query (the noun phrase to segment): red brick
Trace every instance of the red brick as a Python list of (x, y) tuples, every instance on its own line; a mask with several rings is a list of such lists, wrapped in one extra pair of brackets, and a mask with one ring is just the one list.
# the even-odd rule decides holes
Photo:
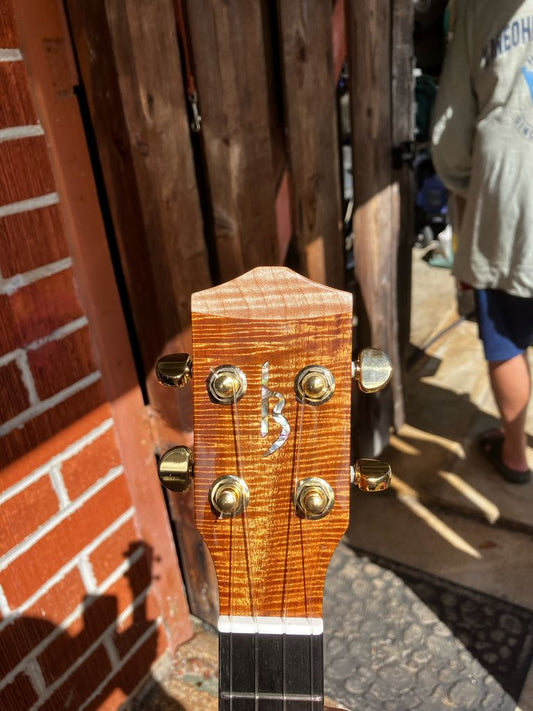
[(3, 422), (8, 421), (29, 407), (29, 399), (27, 391), (22, 379), (22, 375), (16, 361), (12, 361), (7, 364), (0, 367), (0, 390), (2, 401), (2, 412), (1, 417)]
[(13, 350), (19, 345), (19, 340), (18, 333), (14, 317), (12, 311), (10, 299), (7, 295), (0, 295), (0, 356)]
[(20, 42), (13, 9), (12, 2), (9, 0), (5, 2), (0, 3), (0, 48), (11, 49), (20, 47)]
[(56, 204), (39, 208), (17, 213), (0, 218), (0, 254), (2, 254), (2, 274), (6, 278), (25, 272), (68, 257), (69, 254), (64, 232), (59, 205)]
[(30, 91), (27, 73), (24, 63), (20, 61), (0, 63), (0, 94), (5, 100), (0, 103), (0, 129), (35, 124), (39, 122), (33, 103)]
[(90, 554), (90, 560), (95, 578), (99, 586), (138, 546), (142, 545), (135, 527), (134, 519), (130, 519), (117, 531), (113, 535), (109, 537), (97, 548)]
[(0, 142), (0, 204), (8, 204), (54, 192), (56, 187), (47, 149), (45, 136), (37, 136)]
[(121, 457), (117, 447), (114, 430), (110, 429), (76, 455), (62, 464), (62, 476), (71, 500), (75, 499), (111, 469), (121, 464)]
[(80, 708), (82, 704), (106, 678), (111, 672), (110, 662), (104, 648), (100, 645), (65, 681), (40, 709), (42, 711), (73, 711)]
[(120, 624), (115, 631), (113, 638), (114, 644), (121, 657), (125, 656), (131, 648), (155, 621), (160, 613), (159, 606), (154, 595), (150, 591), (144, 601), (137, 606)]
[(77, 620), (52, 641), (37, 658), (46, 684), (50, 685), (65, 674), (78, 658), (82, 656), (107, 629), (115, 623), (118, 614), (116, 597), (107, 594), (98, 596), (92, 600), (88, 599), (88, 606), (84, 611), (83, 616)]
[(72, 271), (68, 269), (48, 277), (41, 279), (17, 290), (11, 297), (11, 307), (18, 334), (19, 345), (25, 345), (48, 335), (59, 328), (83, 315), (75, 289)]
[(117, 606), (118, 614), (120, 614), (140, 596), (146, 592), (151, 583), (151, 568), (145, 554), (129, 568), (127, 572), (114, 583), (105, 593), (114, 597), (117, 601)]
[[(0, 468), (5, 467), (56, 435), (73, 423), (101, 405), (104, 399), (101, 381), (97, 381), (96, 383), (75, 394), (49, 410), (29, 421), (23, 427), (15, 429), (0, 439)], [(3, 486), (9, 486), (8, 482), (23, 468), (15, 467), (2, 475)]]
[(28, 353), (28, 360), (40, 399), (44, 400), (48, 398), (80, 380), (96, 370), (96, 365), (92, 356), (90, 336), (87, 328), (85, 327), (56, 340), (51, 341)]
[(56, 626), (48, 620), (22, 616), (20, 616), (0, 631), (0, 648), (2, 652), (0, 656), (0, 675), (3, 677), (15, 667), (39, 644), (56, 630)]
[(59, 509), (58, 498), (52, 487), (50, 479), (45, 476), (26, 488), (17, 495), (11, 498), (0, 506), (0, 555), (4, 555), (13, 546), (22, 541), (55, 514)]
[(0, 693), (0, 708), (4, 711), (20, 711), (24, 709), (29, 709), (37, 701), (38, 696), (29, 677), (22, 673), (14, 679), (12, 683), (5, 687)]
[(120, 671), (115, 674), (96, 699), (87, 707), (87, 711), (115, 711), (135, 689), (141, 680), (147, 676), (153, 663), (167, 650), (167, 642), (163, 630), (159, 626), (131, 657)]
[[(34, 446), (28, 446), (25, 453), (24, 447), (30, 438), (27, 434), (21, 439), (17, 432), (6, 436), (0, 440), (0, 460), (2, 468), (2, 488), (7, 488), (23, 478), (39, 467), (47, 463), (53, 457), (84, 436), (112, 415), (108, 402), (91, 407), (85, 415), (80, 414), (80, 408), (76, 401), (78, 396), (74, 396), (68, 400), (69, 407), (73, 407), (78, 413), (74, 421), (68, 424), (68, 418), (55, 435), (43, 436), (35, 441)], [(83, 402), (88, 405), (88, 397), (92, 394), (84, 392), (77, 395), (83, 396)], [(96, 387), (96, 394), (101, 393), (100, 389)]]
[(69, 614), (71, 614), (82, 601), (86, 594), (86, 590), (79, 571), (76, 567), (69, 572), (36, 601), (34, 605), (25, 611), (25, 616), (29, 617), (45, 619), (54, 624), (61, 624)]
[(17, 607), (40, 588), (57, 570), (68, 562), (125, 511), (131, 506), (131, 500), (125, 477), (121, 475), (105, 487), (19, 557), (3, 572), (3, 589), (11, 608)]

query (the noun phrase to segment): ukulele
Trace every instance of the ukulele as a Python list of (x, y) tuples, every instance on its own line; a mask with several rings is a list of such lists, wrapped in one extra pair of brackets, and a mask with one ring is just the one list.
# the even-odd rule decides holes
[(158, 379), (165, 385), (181, 387), (193, 376), (195, 450), (177, 446), (163, 455), (159, 465), (160, 482), (173, 491), (186, 491), (194, 475), (195, 522), (211, 554), (217, 575), (219, 598), (219, 711), (322, 711), (324, 707), (322, 598), (326, 573), (331, 556), (348, 526), (350, 479), (365, 491), (379, 491), (390, 485), (390, 466), (376, 460), (362, 460), (350, 468), (350, 396), (353, 377), (364, 391), (372, 392), (385, 387), (391, 376), (390, 360), (380, 350), (366, 349), (352, 365), (352, 295), (315, 283), (281, 266), (254, 269), (230, 282), (192, 295), (192, 356), (176, 354), (164, 357), (157, 364)]

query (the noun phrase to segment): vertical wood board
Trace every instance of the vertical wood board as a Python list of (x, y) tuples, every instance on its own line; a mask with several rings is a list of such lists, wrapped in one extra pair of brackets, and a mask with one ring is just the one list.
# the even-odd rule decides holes
[(279, 4), (280, 30), (285, 98), (285, 108), (293, 199), (294, 227), (300, 261), (300, 271), (316, 281), (338, 287), (344, 285), (344, 252), (342, 226), (336, 104), (336, 86), (333, 62), (332, 31), (332, 9), (328, 3), (313, 3), (308, 0), (295, 0), (295, 2)]
[(275, 189), (262, 12), (260, 4), (246, 0), (192, 0), (187, 3), (189, 30), (202, 122), (201, 138), (203, 146), (212, 214), (212, 226), (217, 254), (220, 280), (226, 281), (257, 265), (274, 265), (278, 263), (275, 211)]
[(347, 4), (348, 47), (351, 101), (354, 196), (354, 233), (355, 271), (359, 289), (359, 297), (356, 303), (358, 348), (368, 345), (380, 348), (390, 355), (396, 373), (392, 384), (387, 390), (371, 398), (360, 396), (359, 416), (360, 454), (370, 456), (378, 453), (387, 444), (390, 428), (394, 421), (393, 406), (402, 381), (397, 379), (401, 369), (398, 352), (396, 279), (397, 279), (398, 202), (392, 176), (392, 118), (391, 94), (392, 78), (392, 25), (391, 0), (369, 0), (363, 4), (350, 0)]

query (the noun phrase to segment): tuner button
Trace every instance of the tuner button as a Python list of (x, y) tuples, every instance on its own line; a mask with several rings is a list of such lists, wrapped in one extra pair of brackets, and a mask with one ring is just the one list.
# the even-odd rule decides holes
[(190, 448), (183, 446), (177, 446), (167, 451), (161, 458), (159, 462), (158, 472), (161, 483), (168, 489), (173, 492), (182, 493), (188, 490), (192, 481), (193, 471), (193, 454)]
[(358, 459), (352, 470), (352, 483), (356, 485), (360, 490), (368, 492), (380, 492), (390, 487), (392, 475), (391, 468), (388, 463), (374, 459)]
[(250, 494), (249, 489), (246, 483), (242, 478), (231, 475), (227, 475), (219, 478), (212, 483), (209, 493), (209, 499), (214, 510), (223, 518), (235, 517), (245, 511), (249, 503)]
[(301, 480), (298, 484), (295, 493), (294, 498), (297, 514), (301, 517), (314, 520), (323, 518), (330, 512), (334, 505), (334, 491), (328, 482), (323, 479), (316, 477), (312, 477)]
[(392, 367), (390, 359), (383, 351), (373, 348), (366, 348), (360, 352), (356, 361), (352, 365), (352, 375), (358, 383), (360, 390), (366, 393), (374, 393), (384, 388), (390, 381), (392, 374)]
[(156, 374), (160, 383), (167, 386), (180, 388), (187, 384), (192, 377), (192, 361), (189, 355), (185, 353), (178, 353), (164, 356), (157, 361), (156, 368)]

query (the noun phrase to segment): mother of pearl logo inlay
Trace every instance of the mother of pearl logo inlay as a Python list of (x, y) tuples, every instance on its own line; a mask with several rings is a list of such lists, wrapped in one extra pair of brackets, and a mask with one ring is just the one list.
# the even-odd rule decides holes
[(289, 423), (282, 413), (286, 403), (285, 397), (279, 392), (270, 390), (268, 386), (269, 370), (269, 363), (267, 360), (262, 367), (262, 407), (261, 430), (261, 436), (266, 437), (269, 432), (270, 406), (270, 401), (275, 398), (277, 400), (272, 409), (272, 420), (281, 427), (281, 431), (278, 437), (270, 447), (263, 455), (265, 457), (272, 454), (284, 445), (290, 433), (290, 427)]

